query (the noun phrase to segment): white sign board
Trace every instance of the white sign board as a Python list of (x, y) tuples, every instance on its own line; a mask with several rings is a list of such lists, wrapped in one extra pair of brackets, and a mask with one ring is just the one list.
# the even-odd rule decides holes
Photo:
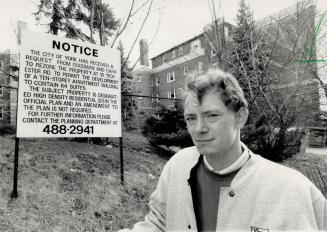
[(121, 137), (121, 91), (120, 68), (120, 54), (118, 50), (51, 35), (32, 32), (25, 30), (22, 33), (20, 52), (20, 68), (18, 98), (17, 137)]

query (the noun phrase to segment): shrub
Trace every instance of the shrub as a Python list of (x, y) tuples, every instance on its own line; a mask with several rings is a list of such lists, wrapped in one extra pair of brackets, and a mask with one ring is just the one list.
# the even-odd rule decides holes
[(14, 126), (7, 124), (0, 124), (0, 135), (6, 135), (15, 134), (16, 132), (16, 128)]
[(301, 144), (301, 140), (305, 134), (303, 129), (298, 128), (292, 131), (288, 131), (285, 127), (278, 128), (267, 125), (265, 116), (261, 116), (255, 123), (245, 126), (242, 130), (242, 140), (253, 152), (273, 161), (280, 162), (283, 160), (291, 157), (300, 151)]
[(107, 145), (107, 138), (105, 137), (88, 137), (90, 138), (86, 137), (72, 137), (68, 139), (71, 141), (83, 143), (89, 143), (87, 142), (97, 145)]
[(192, 146), (193, 144), (192, 140), (186, 129), (186, 125), (183, 114), (183, 110), (180, 104), (176, 103), (173, 108), (168, 108), (162, 105), (158, 111), (160, 117), (159, 119), (152, 116), (146, 119), (142, 132), (147, 138), (151, 144), (155, 146), (157, 145), (176, 146), (183, 147)]
[(193, 144), (192, 140), (189, 134), (186, 130), (180, 130), (176, 133), (175, 133), (167, 134), (169, 133), (159, 134), (148, 134), (148, 137), (147, 137), (151, 145), (155, 146), (157, 145), (176, 146), (184, 148), (185, 147), (192, 146)]

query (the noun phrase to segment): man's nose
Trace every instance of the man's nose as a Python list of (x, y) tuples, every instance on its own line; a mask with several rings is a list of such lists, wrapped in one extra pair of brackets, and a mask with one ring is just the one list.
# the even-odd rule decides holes
[(207, 124), (204, 119), (199, 119), (198, 121), (197, 119), (196, 130), (198, 133), (207, 133), (208, 131), (208, 129)]

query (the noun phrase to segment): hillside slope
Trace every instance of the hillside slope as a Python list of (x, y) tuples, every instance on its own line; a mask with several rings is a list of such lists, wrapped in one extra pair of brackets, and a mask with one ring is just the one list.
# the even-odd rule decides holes
[(115, 231), (121, 228), (129, 227), (137, 221), (142, 219), (148, 210), (148, 198), (154, 189), (161, 171), (167, 160), (150, 152), (151, 149), (145, 141), (138, 138), (137, 134), (127, 135), (124, 142), (125, 186), (120, 185), (119, 148), (114, 144), (113, 148), (109, 148), (92, 144), (63, 141), (56, 139), (21, 139), (20, 145), (19, 170), (19, 180), (18, 184), (19, 197), (11, 202), (9, 196), (12, 190), (14, 143), (12, 138), (0, 137), (0, 231)]

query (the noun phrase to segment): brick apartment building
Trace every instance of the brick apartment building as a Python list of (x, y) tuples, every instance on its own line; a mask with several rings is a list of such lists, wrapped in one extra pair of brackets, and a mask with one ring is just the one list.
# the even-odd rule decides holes
[[(152, 68), (145, 66), (140, 70), (137, 71), (132, 85), (135, 94), (140, 95), (149, 96), (152, 98), (138, 97), (139, 114), (144, 115), (152, 115), (156, 113), (156, 108), (159, 104), (163, 104), (168, 107), (174, 106), (175, 102), (181, 100), (183, 94), (186, 76), (192, 72), (201, 73), (205, 72), (210, 67), (218, 64), (216, 55), (204, 41), (204, 34), (202, 33), (156, 56), (151, 59), (152, 63)], [(224, 23), (224, 32), (225, 36), (224, 40), (228, 40), (232, 25), (228, 23)], [(143, 49), (148, 45), (144, 46), (145, 40), (140, 40), (141, 56), (148, 51)], [(147, 61), (141, 60), (141, 64)]]
[[(186, 76), (191, 72), (201, 73), (218, 64), (217, 56), (207, 44), (204, 37), (204, 33), (202, 33), (152, 58), (152, 67), (144, 66), (144, 68), (136, 72), (133, 84), (134, 93), (138, 95), (150, 96), (153, 98), (138, 97), (138, 112), (142, 117), (156, 114), (156, 109), (158, 103), (163, 104), (168, 107), (174, 105), (175, 100), (181, 99)], [(283, 97), (289, 93), (289, 89), (294, 88), (295, 79), (303, 78), (301, 85), (298, 89), (297, 95), (304, 95), (303, 99), (305, 106), (297, 113), (303, 117), (298, 118), (304, 127), (309, 128), (312, 139), (317, 146), (327, 146), (327, 121), (324, 116), (327, 112), (327, 106), (322, 95), (320, 86), (311, 73), (306, 73), (304, 69), (297, 72), (300, 75), (294, 76), (294, 70), (290, 70), (297, 67), (292, 67), (288, 70), (284, 70), (279, 80), (275, 84), (275, 93)], [(292, 6), (256, 22), (256, 26), (266, 32), (269, 38), (269, 33), (273, 34), (278, 28), (279, 23), (281, 22), (292, 30), (291, 26), (295, 24), (297, 6)], [(316, 6), (310, 1), (302, 12), (307, 23), (314, 29), (319, 16), (312, 17)], [(287, 59), (287, 53), (281, 44), (277, 44), (273, 57), (276, 62), (274, 63), (276, 70), (281, 68), (280, 65), (283, 60)], [(228, 42), (233, 25), (223, 22), (224, 37), (224, 41)], [(321, 64), (317, 63), (316, 66), (319, 77), (327, 77), (326, 69), (320, 68)], [(146, 41), (141, 41), (140, 49), (141, 59), (147, 51)], [(316, 44), (317, 48), (327, 49), (327, 44)], [(298, 104), (294, 103), (294, 109), (295, 111)], [(140, 63), (145, 65), (144, 60)], [(305, 36), (300, 38), (308, 39)]]
[(153, 114), (152, 99), (144, 96), (151, 96), (152, 92), (152, 89), (150, 88), (151, 82), (151, 77), (150, 68), (147, 66), (143, 66), (142, 68), (136, 71), (136, 74), (132, 81), (132, 85), (133, 93), (139, 96), (135, 96), (139, 116), (143, 116), (147, 113), (148, 114)]
[[(17, 100), (18, 81), (19, 57), (19, 53), (11, 53), (9, 49), (6, 50), (0, 53), (0, 124), (12, 125), (16, 125)], [(17, 25), (17, 29), (18, 43), (20, 43), (21, 34), (21, 30), (27, 28), (27, 23), (18, 20)]]
[[(294, 111), (298, 112), (297, 118), (301, 125), (309, 130), (309, 145), (320, 147), (327, 147), (327, 100), (322, 87), (316, 76), (326, 84), (327, 82), (327, 68), (326, 63), (320, 62), (298, 63), (294, 62), (294, 64), (285, 69), (281, 77), (275, 85), (276, 93), (286, 95), (290, 94), (297, 82), (301, 84), (297, 90), (296, 96), (301, 96), (302, 100), (301, 107), (298, 107), (299, 104), (294, 103)], [(267, 35), (272, 37), (278, 30), (281, 37), (281, 43), (277, 43), (273, 57), (274, 61), (273, 65), (276, 70), (281, 69), (282, 60), (286, 60), (289, 53), (290, 46), (297, 43), (298, 47), (304, 50), (304, 44), (308, 48), (314, 41), (314, 48), (312, 51), (312, 60), (320, 60), (327, 59), (327, 42), (326, 37), (322, 37), (314, 38), (315, 30), (323, 12), (326, 10), (319, 1), (303, 1), (296, 5), (285, 9), (275, 14), (264, 18), (256, 22), (257, 26), (263, 30)], [(283, 31), (278, 28), (282, 21), (283, 30), (293, 32), (293, 38), (296, 38), (295, 42), (288, 39), (292, 36), (283, 36)], [(327, 31), (327, 20), (322, 24), (320, 35), (326, 35)], [(294, 36), (296, 30), (301, 32), (297, 34), (298, 38)], [(309, 55), (304, 52), (302, 55)], [(293, 72), (298, 70), (298, 73)]]
[(4, 53), (2, 54), (0, 54), (0, 123), (3, 124), (8, 124), (10, 121), (10, 116), (9, 111), (10, 113), (9, 100), (9, 93), (8, 88), (5, 87), (8, 85), (8, 79), (7, 75), (2, 71), (4, 71), (6, 66), (8, 66), (9, 62), (8, 55)]
[(16, 123), (17, 96), (17, 78), (14, 77), (19, 73), (11, 68), (17, 66), (18, 56), (17, 54), (10, 54), (10, 50), (7, 50), (0, 54), (0, 124), (6, 124), (15, 125)]

